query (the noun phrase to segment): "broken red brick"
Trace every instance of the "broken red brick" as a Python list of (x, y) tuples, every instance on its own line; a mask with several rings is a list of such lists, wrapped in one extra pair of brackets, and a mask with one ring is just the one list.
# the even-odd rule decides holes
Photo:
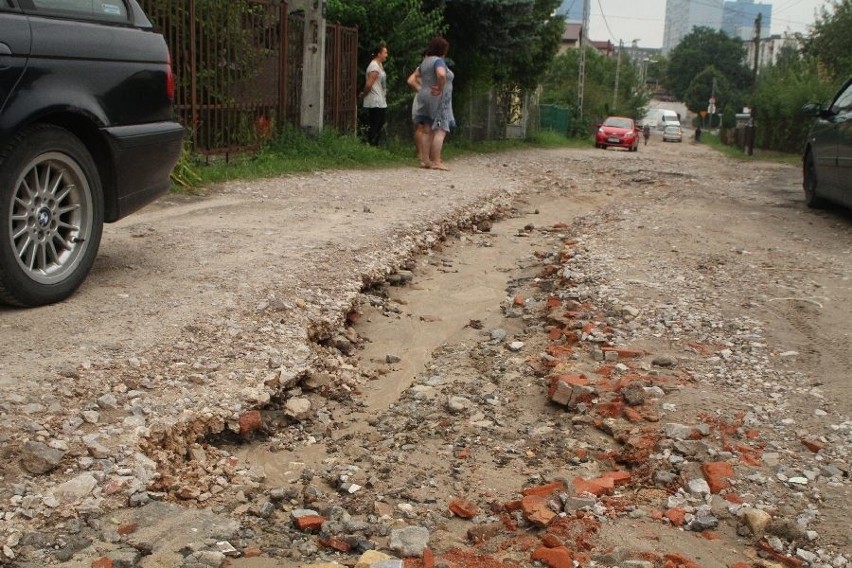
[(512, 532), (517, 531), (518, 528), (517, 523), (514, 518), (510, 515), (506, 513), (502, 513), (500, 516), (500, 521), (503, 526), (507, 531)]
[(615, 352), (618, 356), (619, 359), (625, 359), (638, 358), (642, 357), (647, 354), (644, 350), (638, 349), (617, 348), (613, 347), (604, 347), (600, 350), (605, 354), (608, 352)]
[(631, 407), (625, 407), (623, 410), (623, 415), (628, 421), (633, 422), (639, 422), (643, 420), (643, 415), (638, 411)]
[(565, 484), (561, 481), (555, 481), (550, 483), (526, 488), (522, 490), (522, 496), (537, 495), (547, 497), (557, 491), (561, 491), (565, 489)]
[(569, 357), (574, 353), (573, 348), (569, 345), (553, 344), (546, 347), (545, 350), (546, 353), (551, 356), (558, 359), (564, 359)]
[(599, 375), (605, 378), (610, 378), (615, 370), (615, 366), (610, 364), (606, 365), (603, 365), (594, 372)]
[(107, 557), (102, 557), (91, 562), (91, 568), (114, 568), (114, 564), (113, 560)]
[(434, 554), (429, 548), (425, 548), (422, 552), (422, 556), (423, 568), (435, 568), (436, 563), (435, 562)]
[(625, 464), (642, 464), (646, 462), (656, 446), (658, 442), (659, 434), (655, 432), (645, 432), (628, 437), (622, 448), (614, 457), (618, 461)]
[(583, 402), (587, 403), (592, 401), (596, 395), (595, 389), (589, 385), (588, 379), (582, 375), (552, 375), (549, 379), (548, 397), (552, 402), (563, 405), (575, 405)]
[(243, 557), (248, 558), (260, 557), (262, 554), (262, 549), (255, 547), (248, 547), (243, 550)]
[(118, 526), (117, 531), (118, 535), (126, 535), (131, 534), (138, 529), (138, 524), (133, 522), (127, 522), (129, 523), (124, 523)]
[(816, 440), (808, 439), (803, 439), (802, 444), (813, 453), (817, 453), (823, 449), (824, 445), (820, 442)]
[(326, 521), (327, 519), (319, 515), (305, 515), (295, 519), (294, 524), (299, 530), (306, 531), (310, 531), (319, 530)]
[(549, 296), (546, 302), (546, 307), (549, 311), (550, 310), (557, 308), (561, 306), (561, 301), (558, 297)]
[(602, 478), (586, 479), (578, 477), (572, 481), (576, 494), (589, 493), (596, 496), (599, 496), (610, 493), (614, 488), (614, 481), (610, 478)]
[(699, 564), (684, 556), (676, 553), (669, 553), (665, 555), (665, 562), (662, 568), (702, 568)]
[(804, 561), (794, 557), (775, 551), (769, 543), (764, 540), (760, 540), (755, 545), (760, 551), (762, 555), (782, 564), (788, 568), (802, 568), (804, 565)]
[(246, 436), (261, 428), (262, 424), (262, 418), (260, 413), (257, 409), (243, 413), (239, 418), (239, 427), (241, 436)]
[(674, 526), (679, 527), (684, 524), (685, 518), (686, 513), (684, 509), (679, 507), (672, 507), (664, 513), (665, 518), (669, 519)]
[(521, 500), (513, 500), (505, 503), (504, 508), (508, 511), (512, 512), (513, 511), (518, 511), (522, 509), (522, 504)]
[(548, 499), (538, 495), (530, 495), (525, 497), (521, 500), (523, 515), (526, 520), (538, 526), (545, 527), (557, 516), (555, 512), (549, 508)]
[(546, 533), (541, 539), (543, 546), (550, 548), (554, 548), (564, 546), (564, 542), (559, 537), (554, 534), (550, 533)]
[(469, 500), (462, 498), (457, 498), (449, 503), (449, 508), (452, 513), (458, 517), (465, 519), (469, 519), (475, 517), (479, 511), (477, 506)]
[(631, 476), (630, 472), (623, 470), (614, 471), (606, 472), (601, 475), (602, 478), (607, 478), (612, 479), (614, 484), (616, 487), (624, 485), (630, 482)]
[(323, 538), (319, 539), (320, 544), (328, 548), (335, 550), (339, 552), (346, 553), (350, 551), (352, 547), (349, 543), (339, 538), (332, 536), (327, 538)]
[(706, 462), (701, 465), (702, 472), (712, 493), (718, 493), (722, 490), (730, 486), (728, 479), (734, 476), (733, 466), (728, 462)]
[(564, 546), (553, 548), (549, 548), (545, 546), (541, 546), (534, 551), (531, 556), (531, 560), (541, 562), (550, 568), (573, 568), (573, 558), (571, 552)]
[(723, 499), (731, 503), (736, 504), (742, 504), (745, 502), (742, 497), (735, 493), (726, 493), (723, 497)]
[(690, 341), (686, 344), (691, 348), (697, 353), (706, 356), (710, 355), (713, 351), (713, 347), (702, 343), (697, 341)]
[(594, 408), (595, 413), (605, 417), (617, 418), (621, 415), (624, 409), (624, 403), (620, 401), (612, 401), (614, 402), (600, 403), (596, 404)]

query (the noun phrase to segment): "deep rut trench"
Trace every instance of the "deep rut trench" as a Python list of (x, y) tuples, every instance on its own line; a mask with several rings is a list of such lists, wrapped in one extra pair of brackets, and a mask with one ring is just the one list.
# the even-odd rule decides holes
[[(157, 473), (149, 488), (156, 494), (188, 504), (196, 502), (205, 504), (226, 485), (209, 481), (211, 473), (237, 483), (245, 472), (232, 457), (275, 442), (274, 452), (293, 451), (322, 442), (334, 444), (332, 437), (345, 437), (339, 431), (342, 426), (333, 416), (365, 406), (363, 390), (372, 388), (371, 383), (386, 381), (389, 368), (367, 368), (360, 365), (358, 360), (371, 357), (362, 353), (372, 342), (354, 331), (362, 312), (380, 305), (391, 316), (396, 313), (390, 291), (411, 286), (419, 259), (427, 263), (440, 254), (444, 247), (460, 240), (473, 239), (487, 235), (494, 223), (516, 214), (504, 201), (497, 199), (469, 208), (459, 216), (443, 221), (416, 237), (408, 255), (383, 269), (362, 275), (362, 288), (339, 314), (326, 313), (305, 323), (308, 353), (302, 368), (286, 373), (276, 370), (274, 358), (270, 358), (270, 371), (265, 382), (267, 397), (242, 413), (238, 422), (199, 412), (176, 423), (157, 429), (141, 440), (140, 447), (144, 454), (155, 462)], [(327, 406), (333, 407), (333, 412), (316, 411)]]

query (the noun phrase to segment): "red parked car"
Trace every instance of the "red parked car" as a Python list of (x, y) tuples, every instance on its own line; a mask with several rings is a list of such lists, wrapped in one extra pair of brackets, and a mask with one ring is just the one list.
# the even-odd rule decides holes
[(638, 149), (640, 134), (640, 130), (633, 119), (625, 117), (614, 117), (607, 117), (597, 130), (595, 142), (595, 147), (605, 149), (608, 147), (619, 147), (626, 148), (630, 151), (637, 151)]

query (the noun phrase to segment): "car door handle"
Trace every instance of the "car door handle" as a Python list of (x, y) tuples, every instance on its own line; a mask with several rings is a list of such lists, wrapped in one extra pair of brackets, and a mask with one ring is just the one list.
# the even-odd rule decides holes
[(7, 44), (0, 42), (0, 70), (9, 68), (11, 65), (11, 61), (6, 59), (7, 57), (11, 58), (12, 54), (12, 50)]

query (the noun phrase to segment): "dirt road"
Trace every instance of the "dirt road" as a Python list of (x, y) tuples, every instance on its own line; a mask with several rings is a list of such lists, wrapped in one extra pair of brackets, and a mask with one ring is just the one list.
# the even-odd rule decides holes
[(704, 146), (653, 142), (636, 153), (595, 150), (530, 151), (457, 160), (446, 173), (416, 169), (328, 172), (215, 187), (203, 198), (170, 197), (107, 230), (95, 270), (80, 292), (63, 304), (27, 311), (0, 308), (1, 356), (0, 566), (86, 565), (109, 557), (116, 566), (320, 566), (333, 561), (353, 565), (368, 550), (417, 565), (487, 566), (584, 565), (611, 566), (845, 566), (851, 557), (849, 537), (852, 217), (844, 210), (810, 211), (803, 206), (796, 167), (731, 162)]

